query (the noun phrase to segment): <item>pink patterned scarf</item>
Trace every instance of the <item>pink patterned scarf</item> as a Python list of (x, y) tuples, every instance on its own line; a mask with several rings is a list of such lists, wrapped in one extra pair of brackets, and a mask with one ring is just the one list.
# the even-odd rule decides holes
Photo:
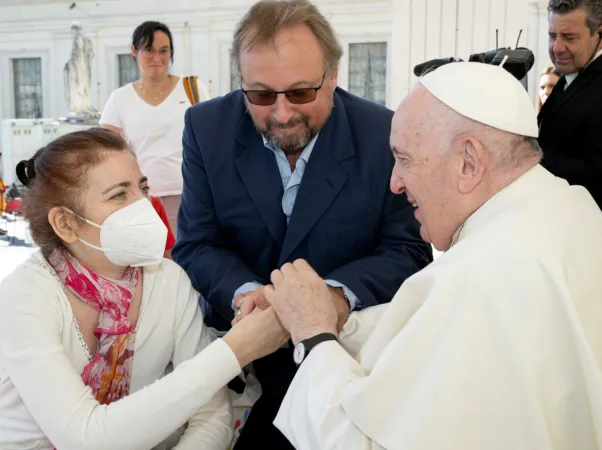
[(111, 280), (98, 275), (83, 265), (62, 247), (58, 247), (50, 254), (49, 261), (63, 283), (90, 307), (100, 312), (99, 324), (94, 333), (99, 340), (99, 349), (93, 359), (83, 370), (81, 376), (85, 384), (90, 387), (97, 401), (102, 404), (108, 404), (128, 395), (129, 391), (134, 351), (135, 331), (127, 316), (128, 311), (139, 280), (139, 269), (127, 268), (120, 281)]

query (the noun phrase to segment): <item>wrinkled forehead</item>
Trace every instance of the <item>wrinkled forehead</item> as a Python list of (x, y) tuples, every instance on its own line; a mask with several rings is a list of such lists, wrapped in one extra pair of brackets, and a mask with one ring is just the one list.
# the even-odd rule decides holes
[(429, 102), (429, 96), (433, 97), (423, 86), (417, 85), (402, 102), (394, 115), (392, 122), (392, 134), (399, 138), (414, 134), (421, 133), (430, 120), (429, 115), (431, 112), (432, 102)]
[(449, 142), (450, 133), (459, 115), (431, 94), (426, 88), (418, 84), (405, 99), (397, 110), (392, 122), (391, 147), (402, 148), (415, 156), (441, 152)]

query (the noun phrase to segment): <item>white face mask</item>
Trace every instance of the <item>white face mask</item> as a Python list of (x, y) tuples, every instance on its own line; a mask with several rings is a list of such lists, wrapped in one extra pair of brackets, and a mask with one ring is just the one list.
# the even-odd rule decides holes
[(80, 218), (89, 224), (100, 229), (100, 241), (101, 247), (98, 247), (78, 238), (79, 241), (92, 248), (103, 252), (110, 262), (119, 266), (126, 266), (135, 267), (159, 264), (163, 258), (167, 236), (167, 229), (159, 216), (148, 199), (144, 198), (116, 211), (106, 218), (102, 226), (79, 216), (69, 209), (64, 209)]

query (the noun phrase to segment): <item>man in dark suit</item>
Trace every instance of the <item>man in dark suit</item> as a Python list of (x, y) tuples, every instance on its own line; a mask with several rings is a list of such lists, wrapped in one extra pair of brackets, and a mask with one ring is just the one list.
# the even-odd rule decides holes
[(572, 184), (586, 187), (602, 209), (602, 57), (600, 59), (602, 38), (602, 0), (550, 0), (548, 7), (549, 15), (549, 53), (556, 70), (563, 75), (540, 111), (538, 118), (540, 128), (539, 143), (544, 152), (542, 165), (555, 175), (565, 179)]
[[(178, 223), (178, 241), (173, 251), (174, 258), (185, 270), (206, 301), (202, 302), (208, 324), (224, 331), (233, 319), (241, 320), (256, 307), (268, 307), (262, 293), (272, 271), (291, 261), (304, 257), (326, 281), (339, 315), (339, 330), (351, 311), (390, 301), (404, 280), (433, 261), (431, 249), (420, 237), (418, 224), (405, 195), (392, 195), (388, 185), (394, 161), (388, 145), (393, 111), (351, 95), (336, 86), (338, 65), (342, 52), (330, 25), (312, 4), (302, 0), (260, 2), (250, 9), (235, 33), (232, 53), (241, 71), (242, 90), (189, 108), (185, 119), (183, 169), (184, 187)], [(255, 405), (235, 449), (258, 448), (282, 449), (293, 448), (272, 423), (296, 370), (290, 346), (253, 363), (264, 394)]]

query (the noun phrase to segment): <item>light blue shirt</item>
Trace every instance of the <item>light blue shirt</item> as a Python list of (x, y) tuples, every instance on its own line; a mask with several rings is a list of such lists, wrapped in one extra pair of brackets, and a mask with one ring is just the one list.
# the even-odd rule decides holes
[[(262, 135), (263, 142), (265, 147), (273, 152), (282, 180), (284, 191), (282, 201), (282, 209), (286, 216), (288, 225), (292, 213), (299, 187), (301, 183), (304, 172), (318, 137), (318, 134), (310, 141), (301, 154), (296, 163), (295, 169), (293, 172), (284, 152), (280, 149), (274, 146)], [(350, 310), (354, 310), (359, 304), (358, 300), (354, 293), (341, 283), (333, 280), (325, 280), (326, 284), (335, 288), (342, 288), (350, 303)], [(263, 285), (254, 281), (245, 283), (235, 291), (234, 297), (240, 294), (252, 291)], [(234, 310), (234, 298), (231, 304)]]
[(317, 139), (318, 135), (313, 138), (304, 149), (296, 163), (295, 170), (291, 171), (290, 164), (286, 157), (285, 153), (280, 149), (274, 146), (262, 135), (264, 146), (274, 153), (276, 162), (281, 176), (284, 190), (282, 201), (282, 207), (287, 219), (287, 224), (289, 223), (292, 212), (298, 191), (305, 169), (310, 157)]

